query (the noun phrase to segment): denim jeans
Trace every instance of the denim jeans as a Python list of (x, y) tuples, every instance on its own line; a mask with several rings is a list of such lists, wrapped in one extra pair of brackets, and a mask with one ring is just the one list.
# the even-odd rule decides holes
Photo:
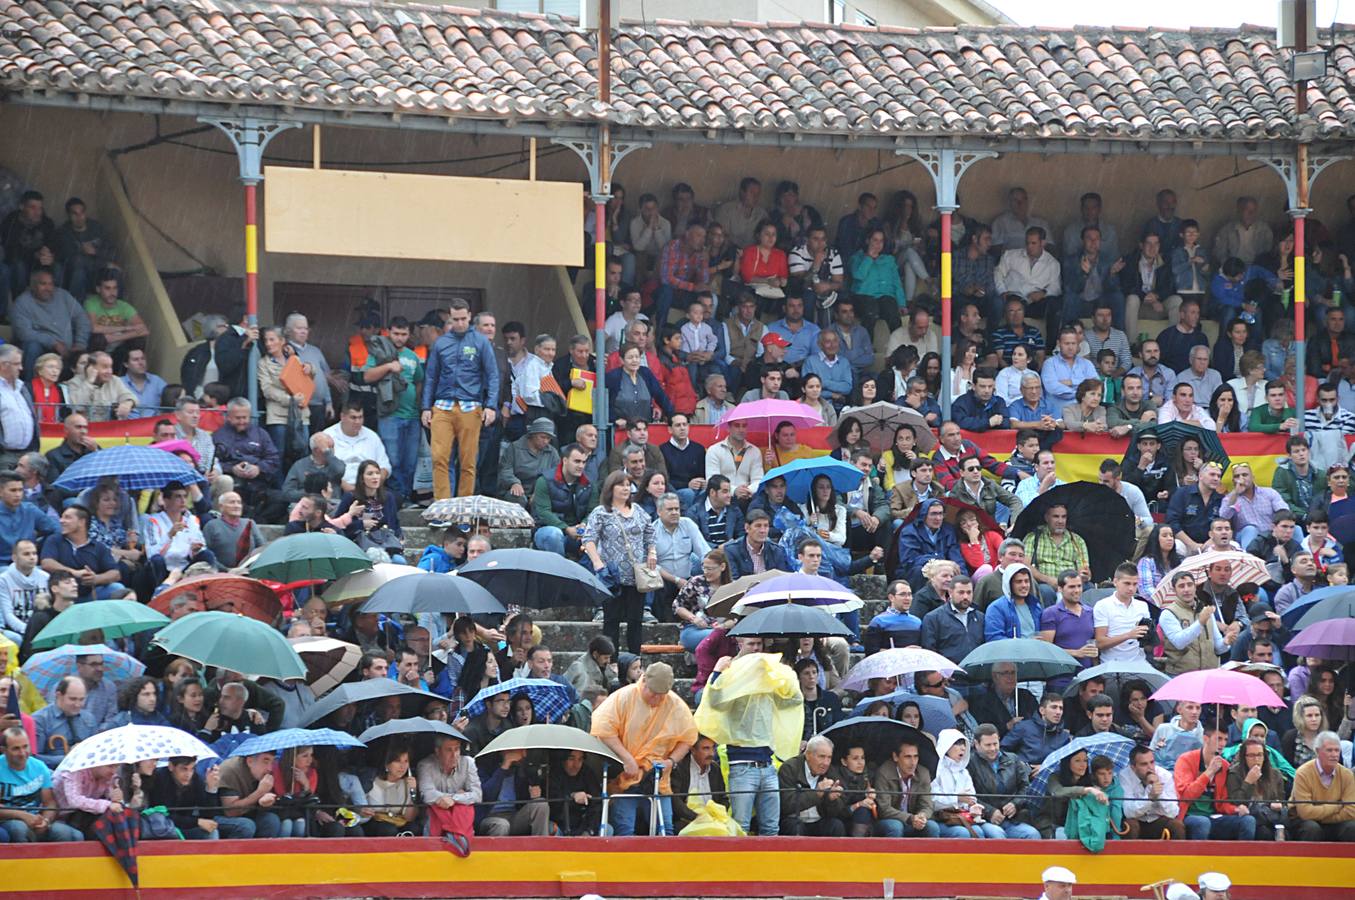
[(278, 815), (270, 811), (258, 810), (251, 816), (241, 816), (237, 817), (223, 816), (214, 817), (224, 838), (229, 839), (270, 838), (277, 837), (280, 831), (281, 821)]
[(412, 493), (413, 483), (421, 442), (421, 425), (418, 419), (402, 419), (391, 416), (378, 419), (378, 433), (386, 450), (392, 467), (391, 476), (392, 487), (401, 498), (408, 499)]
[[(637, 813), (643, 815), (647, 825), (650, 814), (650, 804), (653, 798), (646, 794), (626, 793), (613, 796), (611, 800), (610, 809), (611, 826), (615, 836), (634, 836)], [(669, 835), (673, 834), (672, 805), (672, 796), (661, 796), (658, 801), (659, 805), (659, 816), (662, 833)]]
[(1244, 549), (1248, 547), (1252, 541), (1256, 539), (1260, 533), (1258, 528), (1253, 525), (1246, 525), (1236, 532), (1235, 539)]
[(1027, 840), (1041, 840), (1041, 834), (1036, 828), (1029, 824), (1007, 820), (998, 826), (1004, 833), (1007, 838)]
[(1255, 838), (1256, 820), (1249, 815), (1223, 815), (1216, 817), (1197, 815), (1186, 815), (1184, 822), (1188, 840), (1236, 840), (1249, 841)]
[(758, 822), (758, 834), (764, 836), (776, 836), (779, 832), (780, 806), (779, 783), (776, 769), (770, 765), (760, 766), (744, 763), (734, 763), (729, 766), (729, 784), (731, 813), (733, 817), (746, 832), (750, 829), (755, 803)]
[[(1007, 835), (1002, 828), (991, 823), (986, 822), (982, 823), (976, 823), (972, 826), (977, 833), (977, 837), (991, 839), (1005, 839)], [(953, 838), (969, 838), (974, 837), (966, 827), (959, 826), (940, 825), (940, 837)]]
[(679, 642), (686, 651), (693, 653), (702, 640), (714, 630), (691, 624), (685, 624), (680, 631)]
[(0, 820), (0, 827), (6, 831), (10, 843), (23, 843), (44, 841), (53, 842), (78, 842), (84, 840), (84, 835), (77, 829), (63, 822), (52, 822), (46, 830), (46, 835), (40, 838), (28, 825), (17, 819)]
[(533, 537), (533, 543), (536, 549), (567, 557), (569, 552), (578, 553), (582, 544), (575, 538), (568, 538), (560, 528), (548, 525), (538, 528)]
[(908, 837), (940, 837), (940, 826), (933, 820), (928, 820), (921, 832), (902, 822), (892, 819), (878, 820), (874, 829), (877, 836), (897, 838)]

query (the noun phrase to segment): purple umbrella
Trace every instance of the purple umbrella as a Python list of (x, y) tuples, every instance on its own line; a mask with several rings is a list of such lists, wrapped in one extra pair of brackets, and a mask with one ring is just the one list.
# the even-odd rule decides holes
[(757, 609), (791, 603), (802, 606), (814, 606), (826, 612), (837, 614), (861, 609), (864, 603), (854, 592), (831, 579), (822, 576), (803, 573), (793, 573), (779, 576), (763, 582), (749, 589), (734, 607), (733, 612), (738, 615), (744, 615)]
[(1355, 619), (1349, 618), (1324, 620), (1306, 627), (1290, 640), (1285, 648), (1286, 652), (1301, 656), (1310, 656), (1328, 660), (1339, 660), (1348, 661), (1355, 660)]

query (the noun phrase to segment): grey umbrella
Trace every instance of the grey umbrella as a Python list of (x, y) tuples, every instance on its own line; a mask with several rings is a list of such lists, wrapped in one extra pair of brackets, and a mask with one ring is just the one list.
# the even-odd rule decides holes
[(391, 696), (416, 697), (422, 702), (440, 700), (445, 702), (445, 698), (433, 693), (413, 688), (389, 678), (374, 678), (358, 682), (343, 684), (326, 695), (313, 706), (308, 709), (298, 725), (305, 728), (317, 722), (344, 706)]

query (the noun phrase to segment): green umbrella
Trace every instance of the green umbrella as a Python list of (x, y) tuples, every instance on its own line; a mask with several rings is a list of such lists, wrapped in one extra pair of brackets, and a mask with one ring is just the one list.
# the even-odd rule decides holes
[(280, 632), (257, 620), (241, 615), (215, 611), (206, 611), (189, 614), (165, 627), (152, 640), (171, 655), (183, 656), (206, 666), (215, 666), (248, 675), (272, 677), (281, 680), (305, 679), (307, 668), (292, 646)]
[(86, 631), (101, 630), (105, 640), (126, 636), (162, 627), (170, 623), (170, 619), (159, 612), (138, 602), (129, 600), (104, 600), (73, 605), (52, 619), (38, 634), (31, 644), (37, 650), (78, 642), (79, 636)]
[(967, 655), (960, 664), (973, 682), (989, 679), (996, 664), (1009, 662), (1016, 664), (1018, 680), (1042, 680), (1079, 671), (1081, 667), (1080, 662), (1065, 650), (1051, 643), (1034, 639), (1009, 638), (989, 642), (981, 645)]
[(269, 544), (250, 566), (250, 576), (288, 583), (309, 580), (333, 580), (355, 572), (373, 568), (373, 562), (354, 542), (340, 535), (321, 533), (308, 533), (282, 537)]

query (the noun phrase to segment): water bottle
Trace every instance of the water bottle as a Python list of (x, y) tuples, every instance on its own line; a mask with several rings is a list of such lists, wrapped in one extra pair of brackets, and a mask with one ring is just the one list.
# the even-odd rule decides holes
[(1274, 840), (1277, 842), (1283, 842), (1286, 840), (1285, 831), (1285, 826), (1282, 824), (1276, 824), (1274, 827)]

